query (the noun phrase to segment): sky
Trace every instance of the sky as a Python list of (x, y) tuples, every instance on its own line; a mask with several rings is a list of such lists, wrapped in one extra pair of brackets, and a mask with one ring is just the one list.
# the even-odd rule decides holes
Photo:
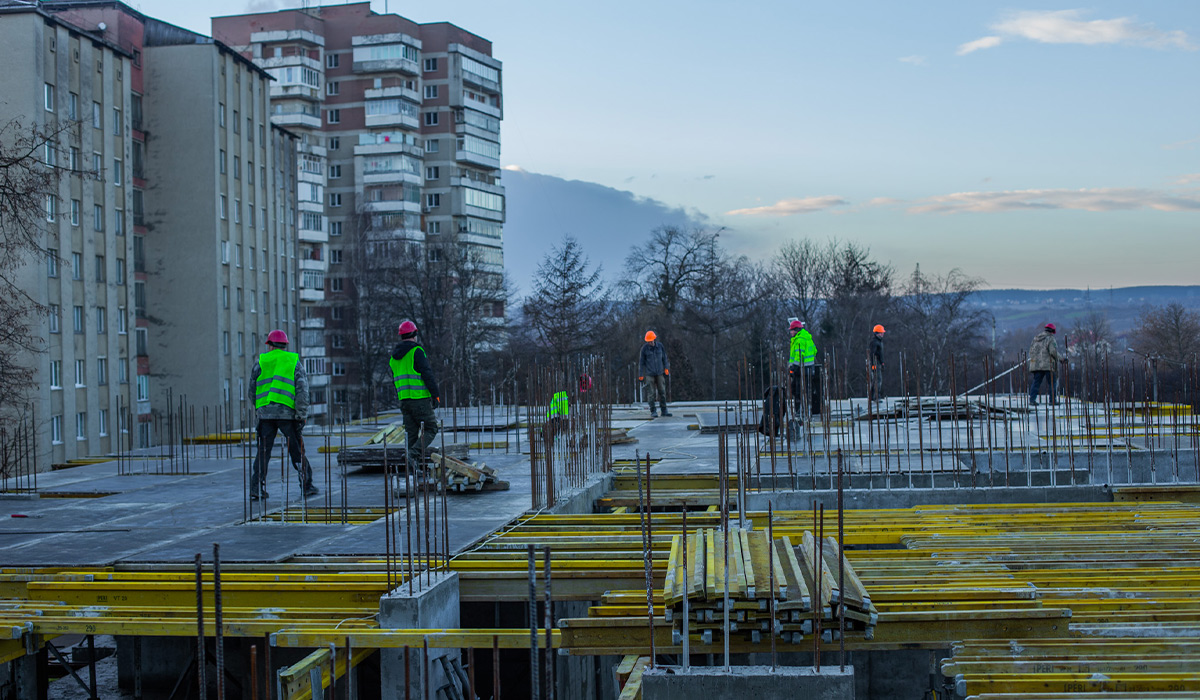
[[(1200, 3), (1189, 0), (1046, 5), (983, 2), (864, 0), (851, 3), (682, 1), (579, 3), (556, 0), (447, 0), (418, 3), (387, 2), (387, 9), (419, 22), (450, 21), (491, 40), (504, 68), (503, 162), (508, 169), (601, 185), (689, 214), (693, 222), (722, 231), (722, 241), (737, 252), (764, 260), (789, 237), (859, 241), (904, 275), (916, 264), (935, 272), (958, 268), (994, 287), (1054, 288), (1197, 283), (1200, 248)], [(145, 13), (209, 34), (209, 15), (296, 7), (296, 0), (210, 0), (204, 3), (146, 0), (131, 3)], [(509, 226), (505, 236), (533, 235)]]

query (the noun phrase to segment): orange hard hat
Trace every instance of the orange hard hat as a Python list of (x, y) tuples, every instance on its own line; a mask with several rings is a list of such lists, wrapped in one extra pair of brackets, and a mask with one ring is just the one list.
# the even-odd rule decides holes
[(878, 324), (874, 326), (873, 331), (875, 333), (884, 333), (885, 331), (884, 326)]
[(653, 342), (657, 337), (655, 332), (651, 330), (646, 332), (645, 337), (645, 342)]

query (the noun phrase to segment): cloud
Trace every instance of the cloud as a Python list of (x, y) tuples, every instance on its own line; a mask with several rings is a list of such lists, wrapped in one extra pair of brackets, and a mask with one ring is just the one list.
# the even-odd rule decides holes
[(514, 172), (518, 172), (522, 173), (527, 172), (523, 167), (515, 164), (510, 164), (502, 167), (503, 170)]
[(1022, 39), (1041, 43), (1094, 45), (1109, 44), (1137, 46), (1161, 49), (1177, 48), (1187, 50), (1197, 49), (1183, 30), (1161, 30), (1149, 23), (1139, 23), (1132, 17), (1086, 20), (1079, 9), (1053, 11), (1024, 11), (1013, 13), (989, 26), (996, 34), (962, 44), (957, 49), (958, 55), (965, 55), (981, 49), (992, 48), (1009, 39)]
[(1200, 144), (1200, 137), (1193, 138), (1162, 145), (1163, 150), (1170, 150), (1189, 149), (1198, 144)]
[(1200, 190), (1188, 192), (1166, 192), (1135, 188), (1095, 188), (1078, 190), (1058, 189), (1037, 189), (987, 192), (962, 192), (924, 198), (916, 201), (906, 211), (916, 214), (939, 213), (990, 213), (1029, 210), (1076, 210), (1098, 212), (1145, 209), (1168, 212), (1200, 211)]
[(283, 9), (285, 3), (280, 0), (248, 0), (245, 9), (246, 13), (256, 13), (271, 12)]
[(1185, 174), (1180, 177), (1173, 183), (1177, 185), (1184, 185), (1200, 183), (1200, 173), (1194, 173), (1190, 174)]
[(1000, 45), (1002, 42), (1002, 38), (995, 36), (987, 36), (960, 45), (955, 53), (960, 56), (968, 54), (978, 50), (990, 48)]
[(783, 199), (772, 205), (766, 206), (733, 210), (725, 213), (732, 216), (764, 216), (768, 217), (787, 216), (799, 214), (812, 213), (835, 207), (849, 205), (848, 201), (840, 197), (832, 195)]
[(890, 197), (874, 197), (866, 203), (866, 206), (873, 207), (886, 206), (890, 206), (902, 203), (904, 200)]
[(922, 66), (926, 65), (926, 56), (912, 55), (911, 56), (899, 57), (899, 61), (913, 65)]

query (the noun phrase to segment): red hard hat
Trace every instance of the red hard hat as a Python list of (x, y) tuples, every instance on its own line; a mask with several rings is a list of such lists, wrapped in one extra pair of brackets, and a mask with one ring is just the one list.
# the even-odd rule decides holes
[(418, 330), (416, 325), (411, 321), (406, 321), (401, 323), (398, 330), (398, 334), (402, 336), (415, 334)]
[(1056, 326), (1052, 323), (1048, 323), (1045, 325), (1045, 329), (1051, 332), (1056, 332)]
[(802, 329), (804, 326), (803, 322), (798, 320), (794, 320), (789, 325), (789, 330), (793, 330)]
[(265, 342), (269, 344), (274, 343), (286, 345), (290, 342), (287, 335), (284, 331), (276, 329), (271, 331), (268, 335)]

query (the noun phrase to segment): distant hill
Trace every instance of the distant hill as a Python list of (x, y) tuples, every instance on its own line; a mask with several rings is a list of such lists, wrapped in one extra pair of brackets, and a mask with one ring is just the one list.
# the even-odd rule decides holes
[(972, 298), (972, 303), (989, 310), (995, 316), (997, 332), (1025, 331), (1050, 321), (1066, 330), (1092, 310), (1106, 314), (1116, 336), (1122, 337), (1137, 325), (1139, 316), (1144, 308), (1178, 302), (1189, 308), (1200, 310), (1200, 286), (1168, 286), (1164, 285), (1085, 290), (1073, 289), (1039, 290), (1013, 289), (994, 289), (978, 291)]

